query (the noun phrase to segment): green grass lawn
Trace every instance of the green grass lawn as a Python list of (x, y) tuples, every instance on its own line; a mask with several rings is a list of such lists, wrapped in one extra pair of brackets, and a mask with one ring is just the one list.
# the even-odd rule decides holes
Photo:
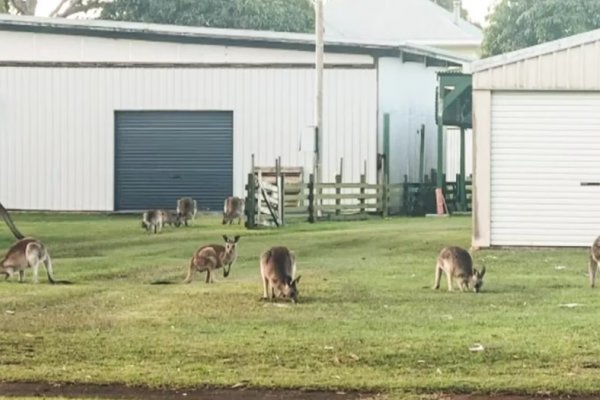
[[(44, 240), (53, 256), (56, 278), (74, 280), (75, 286), (49, 285), (40, 269), (40, 284), (32, 285), (28, 271), (26, 283), (0, 282), (0, 380), (129, 384), (177, 387), (244, 384), (263, 387), (375, 390), (390, 394), (480, 391), (592, 393), (600, 390), (600, 331), (599, 327), (600, 292), (589, 289), (586, 276), (586, 250), (501, 250), (477, 252), (476, 262), (486, 264), (487, 272), (482, 294), (447, 292), (444, 278), (441, 291), (432, 291), (435, 257), (442, 246), (452, 244), (470, 246), (470, 219), (461, 217), (446, 219), (399, 219), (294, 225), (278, 230), (247, 231), (241, 227), (223, 227), (217, 217), (201, 217), (194, 226), (150, 235), (141, 230), (138, 217), (86, 215), (16, 214), (14, 218), (21, 231)], [(300, 305), (259, 302), (262, 290), (258, 264), (259, 253), (271, 245), (287, 245), (299, 255)], [(220, 242), (222, 234), (241, 234), (238, 260), (226, 280), (219, 271), (215, 285), (205, 285), (203, 273), (191, 284), (157, 286), (147, 284), (156, 279), (184, 280), (188, 260), (199, 245)], [(12, 241), (7, 229), (0, 230), (0, 249), (4, 252)], [(468, 351), (476, 342), (484, 346), (483, 352)], [(577, 308), (560, 307), (569, 303), (579, 303)]]

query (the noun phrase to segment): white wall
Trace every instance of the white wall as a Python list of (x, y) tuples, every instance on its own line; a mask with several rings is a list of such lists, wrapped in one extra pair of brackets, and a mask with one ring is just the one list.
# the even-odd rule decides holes
[[(313, 122), (313, 101), (314, 73), (311, 69), (271, 68), (182, 68), (74, 68), (0, 67), (0, 148), (4, 150), (0, 162), (0, 183), (2, 203), (9, 208), (63, 210), (113, 210), (114, 203), (114, 110), (234, 110), (234, 193), (241, 196), (251, 163), (251, 154), (255, 152), (257, 164), (273, 165), (276, 157), (281, 155), (284, 166), (303, 166), (309, 171), (312, 167), (312, 155), (298, 150), (303, 130)], [(367, 160), (369, 181), (375, 181), (376, 154), (377, 76), (375, 69), (330, 69), (325, 72), (324, 149), (324, 178), (333, 179), (341, 156), (346, 160), (344, 175), (350, 180), (358, 181), (363, 162)]]
[(381, 58), (379, 62), (379, 81), (380, 137), (383, 138), (383, 114), (390, 113), (390, 182), (395, 183), (403, 182), (405, 173), (411, 181), (417, 181), (419, 170), (420, 137), (417, 133), (423, 123), (426, 127), (425, 140), (424, 169), (425, 173), (436, 167), (437, 159), (437, 127), (435, 121), (435, 94), (437, 83), (436, 73), (437, 69), (418, 63), (403, 63), (400, 59), (392, 58)]
[[(444, 137), (445, 153), (444, 162), (447, 181), (456, 182), (456, 175), (460, 173), (460, 128), (446, 127)], [(473, 161), (472, 157), (473, 151), (472, 129), (467, 129), (465, 132), (465, 170), (467, 178), (472, 174), (473, 168), (472, 170)]]
[[(116, 62), (189, 63), (248, 63), (252, 64), (269, 63), (283, 64), (288, 63), (314, 63), (314, 53), (303, 51), (242, 47), (219, 46), (195, 44), (184, 44), (123, 39), (113, 39), (83, 36), (76, 36), (19, 32), (0, 31), (0, 61), (66, 62)], [(329, 53), (324, 56), (325, 63), (348, 64), (356, 63), (373, 64), (373, 59), (369, 55), (331, 54)]]

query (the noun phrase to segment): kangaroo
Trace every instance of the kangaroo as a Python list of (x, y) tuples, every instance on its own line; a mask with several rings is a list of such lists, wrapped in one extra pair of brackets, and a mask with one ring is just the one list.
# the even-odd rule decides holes
[(600, 266), (600, 235), (593, 243), (590, 249), (589, 261), (588, 266), (588, 273), (590, 285), (591, 289), (595, 287), (596, 274)]
[(229, 222), (230, 226), (236, 217), (238, 220), (238, 225), (240, 224), (244, 214), (244, 210), (245, 204), (244, 200), (240, 198), (231, 196), (226, 199), (224, 203), (223, 218), (222, 224)]
[(194, 200), (190, 197), (184, 197), (177, 200), (177, 215), (180, 220), (188, 227), (188, 220), (194, 220), (197, 212), (197, 205), (196, 200)]
[(148, 231), (152, 230), (155, 234), (161, 231), (164, 225), (174, 225), (178, 227), (181, 225), (179, 216), (175, 215), (168, 211), (164, 210), (150, 210), (143, 213), (142, 221), (141, 226)]
[(4, 258), (0, 260), (0, 274), (4, 274), (7, 281), (15, 272), (19, 272), (19, 282), (23, 282), (24, 278), (25, 269), (31, 267), (33, 271), (33, 282), (38, 284), (38, 269), (40, 264), (44, 264), (49, 282), (53, 284), (71, 284), (71, 281), (59, 281), (54, 279), (51, 258), (46, 248), (42, 242), (33, 238), (26, 238), (16, 227), (6, 209), (0, 203), (0, 214), (11, 231), (18, 241), (10, 247)]
[(485, 274), (485, 267), (482, 268), (481, 272), (473, 268), (472, 258), (469, 252), (459, 247), (444, 247), (439, 254), (435, 270), (435, 280), (433, 289), (439, 289), (442, 272), (445, 272), (447, 279), (448, 291), (452, 291), (452, 282), (453, 278), (457, 279), (461, 291), (468, 289), (470, 284), (473, 284), (473, 288), (476, 293), (480, 291), (483, 284), (483, 278)]
[[(263, 295), (262, 299), (274, 299), (276, 289), (280, 297), (290, 298), (293, 303), (297, 302), (299, 292), (297, 286), (300, 280), (301, 276), (295, 278), (296, 266), (296, 256), (294, 252), (285, 247), (273, 247), (261, 254), (260, 261), (260, 267), (263, 284)], [(269, 291), (269, 285), (271, 290)]]
[(195, 272), (201, 272), (206, 271), (206, 283), (214, 283), (212, 271), (223, 267), (223, 277), (228, 277), (232, 266), (236, 259), (237, 255), (236, 249), (240, 236), (236, 236), (232, 239), (223, 234), (225, 245), (219, 245), (213, 244), (200, 247), (195, 253), (190, 262), (188, 274), (184, 282), (191, 283), (193, 279)]

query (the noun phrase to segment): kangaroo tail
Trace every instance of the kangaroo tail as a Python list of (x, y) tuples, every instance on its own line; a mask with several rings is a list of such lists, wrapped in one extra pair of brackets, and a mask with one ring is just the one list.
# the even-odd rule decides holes
[(16, 238), (17, 239), (23, 239), (25, 236), (18, 230), (8, 212), (0, 202), (0, 214), (8, 227)]
[(55, 280), (53, 276), (53, 270), (51, 258), (47, 251), (45, 247), (42, 246), (43, 256), (44, 256), (43, 261), (45, 269), (47, 274), (48, 280), (51, 284), (72, 284), (72, 282), (71, 281), (61, 280)]

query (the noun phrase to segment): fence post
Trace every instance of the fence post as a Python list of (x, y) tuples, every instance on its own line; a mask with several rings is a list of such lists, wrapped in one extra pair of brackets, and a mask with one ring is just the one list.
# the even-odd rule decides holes
[(384, 182), (381, 187), (382, 210), (382, 216), (383, 218), (387, 218), (389, 214), (389, 185), (388, 183), (385, 179)]
[(255, 220), (256, 206), (256, 190), (254, 173), (248, 173), (248, 181), (246, 187), (247, 192), (245, 208), (246, 216), (246, 228), (250, 229), (255, 228), (256, 224)]
[(360, 205), (361, 205), (360, 212), (361, 214), (365, 213), (365, 197), (364, 199), (365, 192), (366, 176), (364, 172), (360, 177), (360, 184), (361, 182), (360, 191), (361, 197), (359, 201)]
[(276, 185), (278, 189), (278, 198), (279, 220), (280, 226), (284, 226), (284, 212), (285, 214), (284, 205), (284, 195), (285, 197), (284, 188), (284, 181), (281, 164), (281, 157), (278, 157), (276, 161)]
[[(341, 211), (341, 200), (340, 196), (342, 191), (340, 186), (336, 186), (336, 195), (338, 196), (336, 199), (336, 209), (335, 213), (336, 215), (340, 215)], [(335, 176), (335, 180), (336, 184), (341, 184), (343, 180), (343, 156), (340, 160), (340, 173)]]
[(308, 206), (309, 220), (310, 224), (315, 222), (315, 189), (314, 174), (310, 174), (309, 178), (308, 191), (309, 189), (308, 198), (309, 204)]

